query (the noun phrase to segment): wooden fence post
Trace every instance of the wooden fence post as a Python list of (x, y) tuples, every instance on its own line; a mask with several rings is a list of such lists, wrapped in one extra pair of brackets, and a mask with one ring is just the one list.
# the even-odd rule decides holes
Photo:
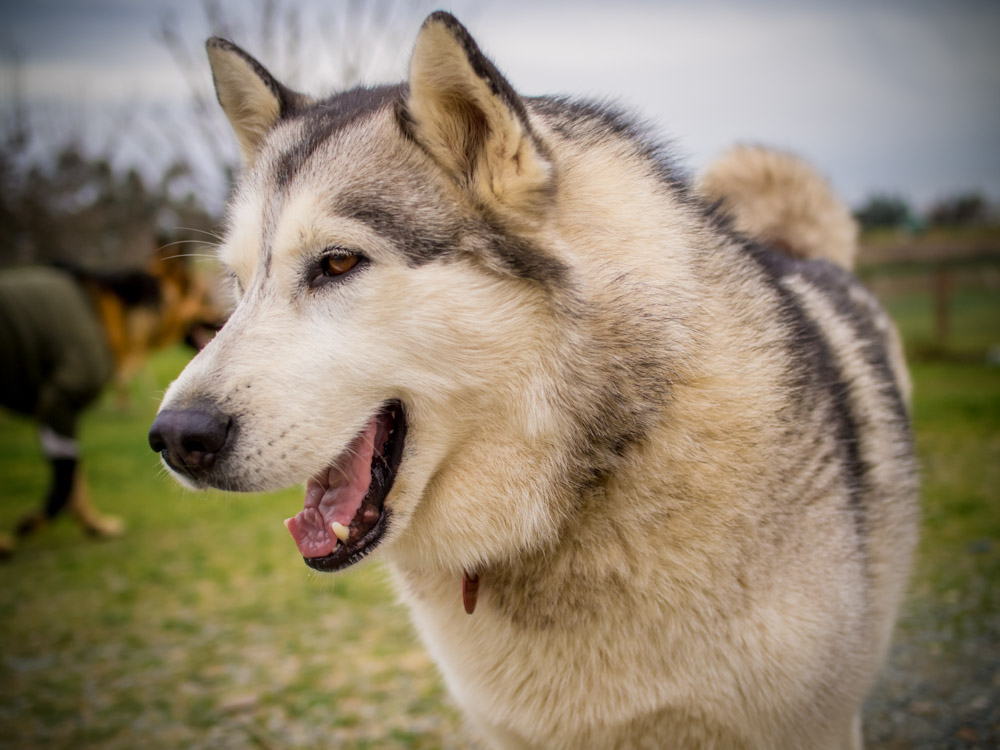
[(949, 312), (950, 308), (951, 274), (949, 269), (944, 263), (940, 263), (935, 266), (933, 274), (934, 322), (935, 343), (942, 350), (946, 349), (949, 330)]

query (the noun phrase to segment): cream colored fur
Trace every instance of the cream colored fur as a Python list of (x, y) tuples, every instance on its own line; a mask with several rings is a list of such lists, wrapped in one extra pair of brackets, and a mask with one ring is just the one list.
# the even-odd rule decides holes
[[(488, 747), (569, 750), (620, 748), (837, 750), (858, 747), (858, 710), (884, 655), (914, 540), (913, 475), (893, 437), (877, 426), (886, 408), (877, 395), (895, 386), (877, 379), (848, 320), (805, 280), (790, 279), (785, 290), (829, 336), (837, 361), (855, 384), (850, 403), (872, 420), (862, 446), (875, 464), (870, 480), (886, 500), (868, 512), (869, 548), (851, 514), (835, 437), (821, 415), (799, 414), (805, 393), (785, 386), (792, 364), (782, 320), (784, 300), (734, 238), (718, 232), (699, 207), (666, 188), (635, 141), (579, 117), (573, 135), (531, 103), (521, 118), (473, 69), (452, 23), (436, 14), (417, 38), (407, 103), (413, 129), (404, 138), (392, 107), (373, 112), (319, 145), (312, 161), (278, 190), (270, 166), (304, 137), (302, 120), (279, 121), (256, 142), (231, 209), (221, 259), (235, 277), (242, 297), (230, 322), (169, 389), (163, 405), (173, 410), (208, 399), (240, 418), (239, 438), (223, 468), (246, 490), (263, 490), (302, 482), (333, 461), (386, 399), (402, 400), (409, 424), (405, 455), (387, 502), (390, 530), (379, 551), (454, 697)], [(478, 244), (460, 244), (444, 259), (415, 264), (374, 227), (333, 209), (347, 196), (366, 195), (374, 184), (382, 197), (410, 190), (397, 212), (415, 218), (414, 233), (438, 222), (502, 221), (565, 269), (565, 276), (541, 281), (514, 275)], [(355, 280), (316, 292), (302, 290), (301, 271), (328, 246), (361, 250), (372, 263)], [(740, 229), (768, 234), (743, 213), (743, 199), (757, 205), (742, 171), (714, 171), (704, 190), (726, 202)], [(851, 262), (846, 233), (824, 240), (808, 206), (795, 213), (794, 247)], [(796, 165), (794, 179), (780, 178), (786, 158), (756, 152), (748, 159), (773, 177), (772, 205), (788, 187), (817, 180)], [(474, 616), (464, 614), (460, 592), (463, 570), (479, 574), (482, 593)], [(255, 87), (237, 83), (235, 94), (254, 108)], [(628, 427), (639, 437), (615, 448), (614, 436)], [(843, 209), (819, 201), (820, 213), (843, 218)], [(898, 356), (894, 379), (906, 380)]]
[(833, 193), (828, 183), (803, 161), (791, 155), (757, 146), (739, 146), (732, 149), (710, 165), (698, 180), (697, 189), (708, 201), (721, 203), (721, 208), (731, 219), (735, 228), (747, 235), (784, 248), (796, 257), (828, 259), (847, 269), (853, 268), (857, 252), (857, 225), (849, 210)]

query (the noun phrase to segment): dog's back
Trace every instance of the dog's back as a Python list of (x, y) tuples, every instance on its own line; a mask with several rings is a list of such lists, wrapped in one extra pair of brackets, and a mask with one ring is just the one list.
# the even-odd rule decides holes
[[(847, 503), (845, 512), (853, 522), (857, 547), (844, 553), (862, 562), (868, 587), (863, 605), (876, 636), (872, 664), (881, 664), (905, 585), (917, 532), (917, 480), (909, 411), (911, 386), (897, 329), (871, 293), (851, 274), (857, 254), (857, 227), (847, 207), (833, 195), (828, 184), (805, 163), (789, 154), (743, 145), (722, 156), (701, 175), (696, 188), (736, 230), (751, 239), (747, 246), (767, 285), (781, 298), (781, 320), (794, 344), (790, 361), (804, 366), (798, 383), (792, 386), (806, 404), (810, 393), (821, 395), (822, 408), (798, 408), (799, 431), (817, 436), (827, 448), (812, 455), (816, 471), (840, 466)], [(817, 495), (815, 481), (803, 496)]]

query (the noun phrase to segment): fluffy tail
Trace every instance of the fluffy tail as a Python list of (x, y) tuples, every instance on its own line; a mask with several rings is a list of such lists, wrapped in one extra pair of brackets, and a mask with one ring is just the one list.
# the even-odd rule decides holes
[(696, 190), (707, 201), (718, 204), (737, 230), (797, 257), (809, 259), (825, 259), (852, 270), (857, 253), (857, 225), (846, 205), (836, 198), (826, 180), (803, 161), (791, 155), (756, 146), (738, 146), (726, 153), (707, 168), (697, 181)]

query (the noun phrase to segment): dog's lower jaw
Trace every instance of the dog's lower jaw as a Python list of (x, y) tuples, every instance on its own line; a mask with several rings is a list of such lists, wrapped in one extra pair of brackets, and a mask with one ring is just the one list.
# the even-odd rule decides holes
[(391, 525), (391, 508), (385, 507), (379, 515), (373, 526), (361, 537), (352, 543), (350, 548), (340, 545), (328, 555), (319, 557), (302, 557), (305, 564), (311, 568), (320, 572), (335, 572), (359, 563), (373, 553), (383, 540)]

